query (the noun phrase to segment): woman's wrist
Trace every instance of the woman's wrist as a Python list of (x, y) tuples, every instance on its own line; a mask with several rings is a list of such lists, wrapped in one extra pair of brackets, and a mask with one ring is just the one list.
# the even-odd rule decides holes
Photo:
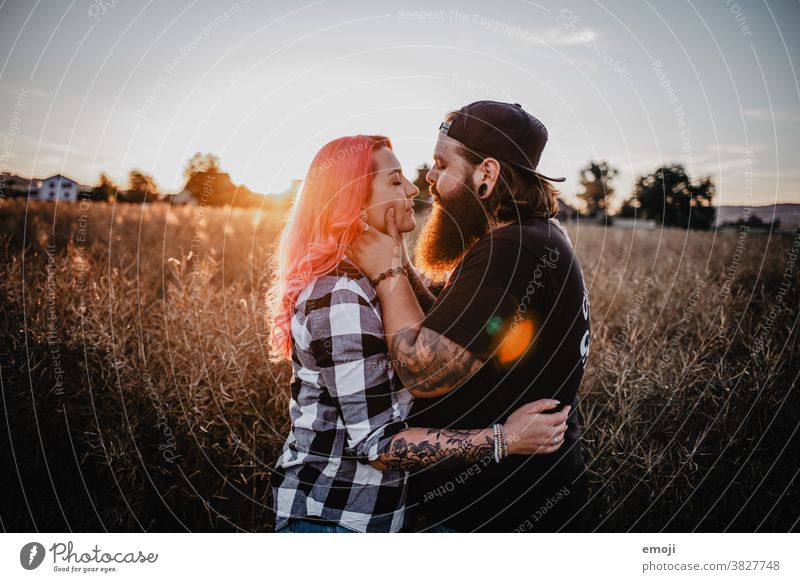
[(393, 268), (390, 268), (370, 280), (374, 288), (377, 290), (379, 284), (386, 279), (391, 277), (398, 276), (403, 276), (408, 278), (408, 272), (405, 268), (401, 267), (397, 267)]

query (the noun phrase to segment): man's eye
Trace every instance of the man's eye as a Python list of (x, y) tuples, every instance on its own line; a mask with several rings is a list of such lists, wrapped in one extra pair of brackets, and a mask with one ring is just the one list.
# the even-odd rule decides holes
[(396, 182), (393, 182), (393, 185), (399, 186), (402, 185), (402, 182), (398, 182), (400, 181)]

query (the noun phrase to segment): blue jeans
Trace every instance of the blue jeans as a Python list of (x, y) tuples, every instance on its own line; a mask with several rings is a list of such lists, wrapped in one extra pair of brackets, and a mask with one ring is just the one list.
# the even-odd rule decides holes
[(335, 523), (324, 523), (302, 519), (291, 519), (286, 526), (276, 531), (275, 533), (358, 533), (358, 532)]

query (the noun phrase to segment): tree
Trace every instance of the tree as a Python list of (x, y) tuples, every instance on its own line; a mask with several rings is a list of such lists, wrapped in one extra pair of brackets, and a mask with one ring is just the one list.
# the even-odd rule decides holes
[(426, 163), (417, 168), (417, 175), (413, 183), (419, 190), (419, 193), (414, 197), (415, 203), (415, 213), (430, 207), (432, 196), (430, 192), (430, 184), (426, 181), (426, 176), (430, 169), (430, 168)]
[(117, 194), (117, 186), (112, 181), (107, 174), (103, 172), (100, 176), (100, 183), (91, 190), (88, 195), (87, 198), (92, 201), (106, 201), (113, 200)]
[(196, 174), (214, 174), (220, 172), (220, 158), (213, 154), (196, 152), (193, 157), (188, 160), (183, 172), (188, 181)]
[(634, 196), (625, 202), (622, 209), (622, 216), (637, 216), (641, 218), (653, 219), (665, 226), (706, 229), (714, 223), (715, 210), (711, 203), (715, 192), (715, 187), (710, 177), (706, 177), (696, 182), (689, 177), (681, 163), (658, 168), (655, 172), (638, 177), (636, 183)]
[(151, 202), (158, 200), (158, 192), (156, 184), (152, 177), (136, 169), (132, 169), (129, 175), (129, 189), (125, 192), (119, 192), (117, 198), (119, 201), (136, 203)]
[(584, 208), (584, 214), (591, 217), (606, 213), (608, 200), (613, 196), (614, 190), (611, 183), (618, 173), (618, 169), (611, 167), (606, 161), (592, 162), (579, 171), (581, 189), (576, 196), (582, 201)]

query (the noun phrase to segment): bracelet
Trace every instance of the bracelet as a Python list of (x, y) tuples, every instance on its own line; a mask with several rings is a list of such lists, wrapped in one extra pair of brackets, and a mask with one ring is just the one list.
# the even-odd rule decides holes
[(506, 435), (504, 425), (500, 423), (499, 430), (501, 439), (501, 458), (505, 458), (508, 457), (508, 447)]
[(495, 462), (499, 463), (501, 459), (501, 448), (500, 429), (501, 425), (495, 423), (492, 428), (494, 433), (493, 446), (493, 454)]
[(405, 268), (401, 267), (391, 268), (384, 272), (374, 279), (371, 279), (371, 282), (374, 288), (377, 288), (378, 284), (385, 279), (391, 276), (401, 274), (408, 277), (408, 272)]

